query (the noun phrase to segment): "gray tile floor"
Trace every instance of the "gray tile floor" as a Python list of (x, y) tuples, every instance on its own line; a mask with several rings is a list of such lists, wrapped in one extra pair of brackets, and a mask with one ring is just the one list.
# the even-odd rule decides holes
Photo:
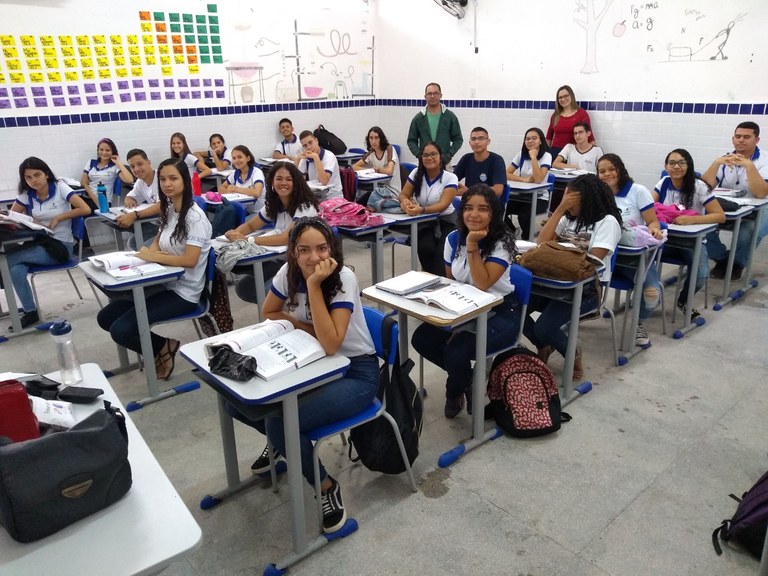
[[(360, 522), (358, 532), (323, 549), (289, 570), (294, 575), (455, 574), (606, 576), (685, 574), (700, 576), (748, 576), (757, 573), (757, 562), (739, 549), (729, 548), (718, 558), (711, 547), (711, 531), (736, 508), (727, 494), (744, 492), (768, 467), (765, 415), (768, 410), (765, 347), (768, 306), (766, 248), (757, 257), (757, 278), (762, 284), (739, 303), (719, 312), (704, 310), (707, 324), (679, 341), (662, 335), (658, 312), (649, 325), (654, 346), (623, 367), (611, 366), (610, 331), (606, 319), (584, 323), (580, 329), (587, 378), (593, 381), (595, 389), (566, 408), (574, 418), (557, 434), (535, 440), (498, 439), (470, 453), (448, 469), (436, 468), (438, 455), (470, 434), (470, 421), (465, 412), (452, 421), (442, 417), (444, 375), (433, 366), (426, 366), (427, 399), (421, 453), (415, 465), (420, 492), (412, 494), (404, 477), (376, 474), (350, 462), (338, 438), (326, 444), (322, 454), (325, 465), (341, 483), (348, 512)], [(205, 512), (199, 508), (200, 498), (225, 484), (215, 394), (204, 385), (200, 390), (154, 404), (130, 415), (203, 530), (203, 546), (165, 571), (172, 576), (261, 574), (263, 567), (289, 551), (291, 537), (285, 477), (280, 480), (281, 491), (275, 495), (266, 482)], [(97, 305), (81, 274), (75, 275), (86, 300), (78, 300), (64, 273), (41, 276), (39, 286), (45, 319), (66, 315), (73, 323), (81, 360), (110, 368), (117, 364), (115, 347), (95, 323)], [(47, 334), (31, 334), (0, 344), (1, 370), (55, 370), (54, 344)], [(133, 372), (110, 379), (124, 403), (144, 396), (146, 386), (142, 373)], [(255, 431), (237, 425), (242, 475), (265, 443)], [(345, 241), (346, 260), (355, 266), (364, 286), (370, 284), (369, 257), (363, 246)], [(256, 322), (255, 310), (232, 296), (237, 327)], [(165, 326), (160, 332), (188, 341), (196, 337), (190, 322)], [(180, 356), (170, 386), (195, 378)], [(409, 262), (405, 248), (396, 248), (397, 272), (404, 272)], [(305, 490), (310, 527), (315, 523), (312, 492)], [(551, 363), (559, 375), (562, 362), (558, 356)], [(711, 281), (711, 293), (721, 290), (720, 281)], [(702, 293), (696, 305), (703, 310)], [(388, 248), (386, 270), (391, 270)]]

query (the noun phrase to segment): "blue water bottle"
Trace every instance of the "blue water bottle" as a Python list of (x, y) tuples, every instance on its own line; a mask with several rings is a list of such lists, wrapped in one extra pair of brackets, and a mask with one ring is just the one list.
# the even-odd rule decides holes
[(99, 182), (96, 189), (99, 207), (99, 212), (104, 213), (109, 213), (109, 205), (106, 193), (106, 188), (101, 181)]

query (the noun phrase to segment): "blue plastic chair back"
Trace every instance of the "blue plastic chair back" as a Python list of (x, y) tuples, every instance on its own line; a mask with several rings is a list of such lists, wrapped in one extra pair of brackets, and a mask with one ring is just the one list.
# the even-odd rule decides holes
[(407, 170), (409, 174), (414, 170), (417, 168), (417, 164), (409, 162), (401, 162), (400, 165)]
[(500, 202), (502, 202), (502, 205), (506, 207), (510, 194), (510, 189), (509, 184), (505, 182), (501, 197), (500, 198)]
[(71, 224), (71, 228), (73, 237), (78, 241), (82, 239), (85, 235), (85, 229), (84, 218), (81, 216), (72, 219)]
[(556, 180), (555, 176), (550, 170), (547, 174), (547, 181), (549, 185), (547, 189), (549, 192), (553, 192), (554, 184)]
[(349, 148), (347, 152), (353, 154), (359, 154), (364, 155), (367, 151), (362, 148)]
[(243, 224), (245, 222), (247, 214), (245, 206), (239, 202), (229, 202), (234, 207), (237, 217), (238, 222), (238, 226)]
[[(365, 306), (363, 308), (366, 323), (373, 342), (377, 356), (390, 365), (394, 365), (398, 346), (398, 325), (394, 318), (385, 314), (382, 311)], [(384, 341), (388, 338), (389, 342), (385, 349)]]
[(455, 196), (452, 201), (452, 204), (457, 213), (460, 207), (461, 200), (461, 196)]
[(113, 187), (113, 201), (121, 197), (122, 191), (123, 183), (119, 176), (115, 180)]
[(207, 204), (205, 200), (204, 200), (202, 196), (193, 196), (193, 200), (198, 207), (205, 212), (207, 211)]
[(216, 269), (215, 262), (216, 264), (216, 253), (212, 246), (209, 250), (206, 271), (206, 279), (212, 289), (212, 284), (215, 279)]
[(401, 154), (401, 146), (397, 144), (391, 144), (392, 146), (395, 150), (397, 154), (398, 158), (400, 158)]
[(512, 263), (509, 268), (509, 274), (510, 280), (514, 288), (514, 295), (519, 304), (526, 305), (529, 303), (532, 287), (533, 275), (531, 271), (520, 265)]

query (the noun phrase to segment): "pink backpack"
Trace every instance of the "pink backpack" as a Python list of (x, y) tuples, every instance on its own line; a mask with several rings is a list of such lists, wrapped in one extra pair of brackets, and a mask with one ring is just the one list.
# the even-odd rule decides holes
[(321, 202), (319, 215), (332, 227), (351, 227), (374, 226), (384, 224), (384, 219), (379, 215), (374, 215), (365, 207), (357, 203), (348, 201), (343, 198), (333, 198)]

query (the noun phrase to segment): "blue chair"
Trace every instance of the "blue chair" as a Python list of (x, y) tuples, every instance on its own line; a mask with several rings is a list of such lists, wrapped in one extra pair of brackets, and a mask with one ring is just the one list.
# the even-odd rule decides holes
[(351, 154), (358, 154), (363, 155), (367, 153), (367, 150), (366, 150), (362, 148), (350, 148), (346, 151)]
[(121, 206), (123, 203), (122, 195), (123, 183), (119, 176), (118, 175), (113, 186), (113, 203), (117, 206)]
[(400, 158), (401, 154), (401, 146), (397, 144), (391, 144), (395, 151), (396, 151), (398, 159)]
[[(85, 233), (84, 217), (78, 217), (71, 220), (72, 233), (77, 243), (77, 254), (64, 263), (45, 266), (39, 265), (29, 267), (30, 282), (33, 293), (33, 297), (39, 312), (41, 309), (35, 283), (35, 277), (41, 274), (65, 270), (80, 300), (84, 299), (72, 275), (72, 270), (77, 268), (82, 259), (83, 240)], [(89, 281), (89, 285), (101, 309), (102, 306), (99, 297), (93, 285)]]
[(409, 174), (419, 166), (415, 163), (407, 162), (400, 162), (400, 165), (407, 170)]
[[(376, 397), (367, 408), (358, 414), (340, 421), (316, 428), (308, 432), (309, 438), (314, 442), (313, 457), (316, 499), (320, 524), (322, 525), (322, 509), (321, 486), (319, 467), (319, 450), (322, 443), (325, 439), (345, 432), (355, 427), (383, 416), (389, 422), (393, 429), (408, 476), (412, 491), (417, 493), (418, 489), (396, 421), (386, 410), (386, 396), (384, 391), (381, 401)], [(395, 360), (398, 356), (398, 326), (395, 319), (378, 310), (363, 306), (365, 319), (375, 347), (377, 356), (386, 362), (390, 378), (391, 377)]]
[(192, 320), (199, 339), (205, 338), (202, 332), (199, 324), (198, 319), (207, 316), (210, 320), (217, 334), (221, 333), (215, 319), (210, 312), (210, 308), (211, 298), (216, 271), (215, 262), (217, 256), (212, 247), (209, 251), (206, 269), (206, 278), (205, 287), (196, 308), (190, 312), (174, 318), (165, 320), (152, 324), (152, 326), (190, 320)]
[(193, 200), (197, 205), (203, 212), (207, 213), (208, 204), (202, 196), (194, 196), (193, 194)]

